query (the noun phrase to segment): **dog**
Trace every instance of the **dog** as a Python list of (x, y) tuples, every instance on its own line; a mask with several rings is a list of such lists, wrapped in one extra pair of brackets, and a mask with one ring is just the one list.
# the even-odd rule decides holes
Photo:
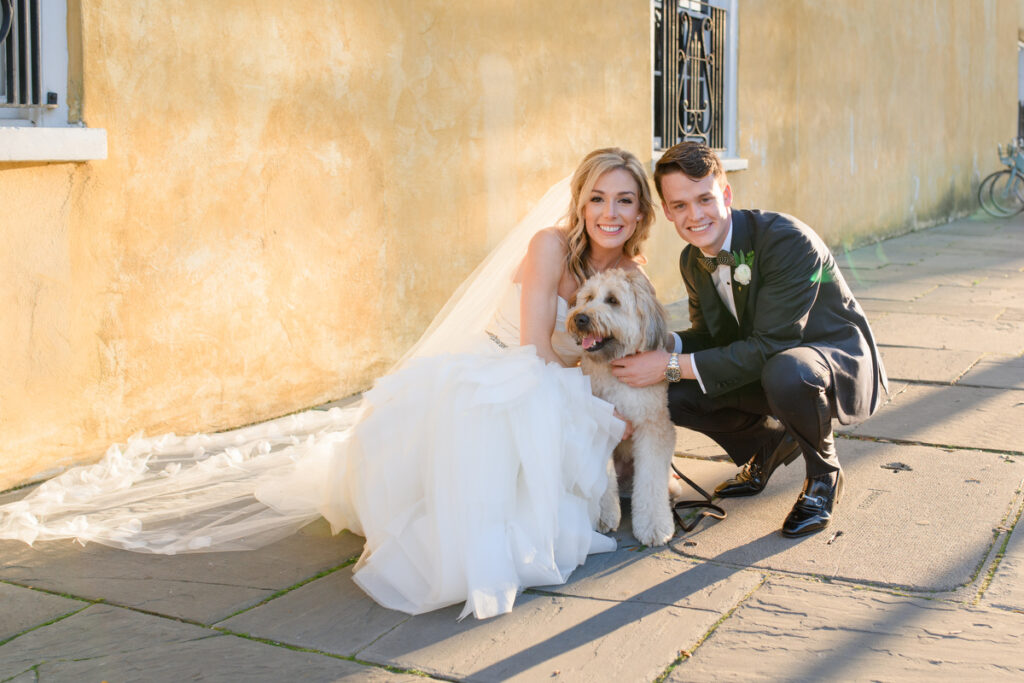
[(611, 361), (638, 352), (662, 348), (667, 332), (665, 311), (657, 299), (652, 285), (642, 272), (610, 269), (590, 277), (577, 292), (567, 318), (567, 329), (583, 347), (581, 370), (590, 377), (594, 395), (613, 404), (619, 413), (632, 422), (634, 429), (631, 438), (620, 443), (609, 462), (609, 484), (600, 502), (599, 531), (605, 532), (618, 529), (621, 519), (616, 463), (633, 466), (632, 505), (632, 532), (640, 543), (651, 546), (663, 545), (673, 536), (675, 527), (670, 500), (672, 481), (669, 474), (675, 447), (675, 431), (669, 415), (666, 382), (638, 389), (621, 382), (611, 374)]

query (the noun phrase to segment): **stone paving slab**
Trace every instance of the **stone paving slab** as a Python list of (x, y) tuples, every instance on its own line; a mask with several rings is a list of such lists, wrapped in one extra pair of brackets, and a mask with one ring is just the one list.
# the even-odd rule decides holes
[(30, 628), (38, 626), (56, 618), (86, 608), (89, 603), (16, 586), (0, 583), (0, 642), (10, 638)]
[(655, 679), (678, 657), (679, 651), (694, 644), (720, 617), (719, 612), (632, 601), (614, 602), (570, 597), (526, 594), (520, 597), (512, 613), (481, 621), (468, 618), (459, 623), (456, 618), (461, 608), (455, 607), (413, 617), (359, 653), (359, 660), (408, 668), (467, 681), (638, 681)]
[(346, 532), (332, 537), (326, 521), (320, 520), (307, 526), (294, 535), (260, 550), (166, 556), (136, 553), (112, 549), (92, 543), (85, 547), (69, 541), (37, 543), (34, 548), (17, 541), (0, 541), (0, 554), (4, 559), (0, 579), (93, 600), (99, 600), (205, 623), (218, 621), (326, 569), (337, 566), (360, 553), (364, 539)]
[(836, 261), (842, 269), (860, 270), (865, 269), (878, 269), (892, 264), (907, 265), (917, 264), (934, 255), (943, 247), (938, 244), (925, 248), (912, 244), (904, 245), (893, 240), (873, 244), (848, 251), (840, 250), (835, 254)]
[(957, 386), (910, 385), (892, 397), (877, 413), (864, 423), (839, 429), (838, 432), (864, 437), (874, 437), (966, 448), (984, 448), (1024, 453), (1021, 425), (1024, 420), (1024, 391)]
[(958, 238), (973, 236), (984, 238), (982, 244), (995, 239), (1000, 235), (1021, 235), (1024, 231), (1024, 217), (1018, 216), (1007, 218), (993, 218), (980, 211), (973, 215), (950, 223), (932, 227), (927, 229), (923, 234), (946, 235), (952, 235)]
[[(586, 563), (575, 570), (567, 584), (538, 587), (537, 591), (614, 601), (633, 601), (715, 611), (727, 609), (761, 581), (761, 572), (747, 572), (697, 562), (675, 555), (669, 549), (640, 549), (629, 533), (629, 512), (624, 515), (623, 530), (618, 533), (619, 551), (589, 556)], [(352, 581), (350, 569), (342, 569), (256, 608), (218, 624), (230, 631), (348, 656), (355, 655), (364, 647), (409, 618), (406, 614), (382, 608), (362, 593)]]
[(1024, 615), (899, 596), (819, 583), (772, 578), (736, 610), (694, 653), (671, 672), (668, 682), (777, 680), (782, 681), (859, 680), (889, 681), (912, 680), (1021, 680), (1024, 676)]
[(724, 451), (718, 444), (708, 437), (695, 431), (676, 427), (676, 442), (675, 451), (677, 455), (692, 455), (700, 457), (717, 457), (721, 459), (729, 459)]
[(907, 302), (921, 297), (939, 285), (933, 282), (921, 281), (899, 281), (895, 282), (887, 280), (875, 281), (864, 279), (852, 274), (846, 273), (846, 280), (855, 296), (865, 310), (870, 312), (870, 300), (893, 301)]
[[(990, 287), (1002, 289), (1014, 292), (1014, 297), (1019, 297), (1020, 293), (1024, 291), (1024, 271), (1019, 272), (994, 272), (978, 278), (977, 286), (980, 288)], [(1019, 299), (1015, 302), (1019, 306), (1020, 304)]]
[(945, 242), (949, 246), (969, 251), (976, 250), (991, 250), (994, 244), (1007, 250), (1020, 246), (1020, 237), (1024, 236), (1024, 223), (1020, 215), (1011, 218), (985, 221), (970, 218), (960, 220), (907, 234), (906, 237), (919, 236), (923, 239), (933, 239), (939, 242)]
[(976, 215), (960, 219), (944, 225), (921, 228), (885, 239), (882, 244), (895, 243), (902, 245), (913, 245), (923, 248), (935, 246), (945, 249), (952, 248), (969, 250), (986, 250), (993, 244), (1005, 244), (1009, 248), (1019, 243), (1019, 238), (1024, 232), (1024, 224), (1019, 216), (1008, 219), (995, 219), (979, 210)]
[(940, 234), (930, 230), (917, 230), (888, 238), (881, 241), (883, 247), (891, 245), (904, 249), (915, 249), (927, 255), (952, 248), (958, 239), (955, 235)]
[(939, 285), (982, 286), (990, 279), (998, 278), (998, 286), (1005, 287), (1016, 277), (1012, 271), (986, 272), (973, 271), (953, 266), (944, 268), (924, 267), (920, 264), (909, 265), (899, 264), (892, 264), (874, 269), (841, 269), (848, 283), (859, 283), (866, 286), (901, 283)]
[(1024, 615), (1024, 527), (1021, 523), (1021, 518), (1018, 513), (1016, 522), (1008, 539), (1004, 554), (995, 572), (991, 583), (985, 593), (985, 602), (993, 606), (1015, 610)]
[(1019, 254), (1022, 235), (1018, 233), (994, 230), (980, 239), (974, 234), (957, 235), (922, 232), (894, 239), (902, 247), (917, 247), (929, 255), (933, 253), (994, 254)]
[[(993, 530), (1005, 522), (1024, 475), (1024, 458), (1005, 459), (997, 454), (842, 439), (836, 444), (846, 477), (846, 490), (828, 530), (800, 539), (786, 539), (778, 532), (801, 488), (805, 474), (800, 463), (778, 469), (763, 493), (754, 497), (720, 500), (729, 515), (725, 521), (704, 521), (698, 529), (684, 537), (696, 546), (674, 545), (690, 556), (735, 566), (752, 567), (910, 588), (922, 591), (950, 591), (971, 582), (993, 544)], [(903, 464), (911, 470), (895, 471), (886, 467)]]
[(911, 301), (902, 301), (883, 299), (862, 298), (858, 296), (858, 300), (871, 321), (877, 316), (889, 313), (901, 313), (919, 315), (931, 315), (954, 316), (961, 318), (991, 322), (1001, 320), (1001, 316), (1008, 310), (1004, 306), (981, 304), (974, 305), (968, 304), (959, 304), (939, 305), (934, 302), (924, 303), (924, 297)]
[(410, 618), (408, 614), (383, 608), (371, 599), (353, 582), (351, 568), (343, 568), (275, 599), (268, 603), (217, 624), (233, 632), (265, 638), (295, 646), (311, 648), (345, 656), (353, 655), (396, 626)]
[(880, 346), (883, 362), (890, 380), (921, 381), (952, 383), (962, 376), (984, 355), (980, 352), (938, 349)]
[(38, 681), (136, 681), (177, 683), (184, 680), (270, 682), (293, 680), (312, 681), (417, 681), (418, 677), (401, 675), (319, 654), (300, 652), (216, 632), (209, 629), (106, 605), (97, 605), (44, 628), (33, 631), (0, 646), (0, 672), (16, 677), (35, 665)]
[(5, 504), (19, 500), (36, 487), (33, 485), (11, 490), (0, 493), (0, 505)]
[[(679, 555), (672, 548), (652, 548), (644, 550), (630, 550), (621, 548), (616, 552), (588, 556), (585, 564), (576, 569), (566, 584), (538, 588), (537, 590), (571, 596), (621, 602), (632, 601), (722, 612), (732, 607), (763, 580), (763, 572), (738, 570), (734, 568), (699, 562)], [(671, 543), (673, 548), (681, 539)]]
[(1019, 303), (1019, 292), (1008, 288), (999, 287), (997, 282), (990, 281), (986, 286), (982, 286), (980, 278), (978, 284), (968, 287), (949, 285), (940, 285), (921, 297), (919, 304), (933, 306), (938, 312), (944, 307), (960, 305), (967, 306), (991, 306), (1004, 307)]
[(974, 386), (1024, 390), (1024, 357), (990, 355), (983, 358), (966, 373), (956, 384), (963, 386)]
[(1012, 321), (969, 319), (946, 316), (903, 313), (882, 313), (871, 316), (870, 322), (876, 338), (882, 345), (971, 350), (1012, 355), (1019, 355), (1024, 349), (1024, 323)]
[(841, 253), (836, 256), (837, 263), (842, 270), (854, 272), (879, 271), (895, 266), (912, 267), (925, 272), (944, 273), (969, 271), (981, 276), (994, 272), (1014, 273), (1024, 267), (1024, 257), (1018, 239), (1016, 245), (1002, 248), (994, 244), (981, 248), (969, 249), (959, 247), (955, 241), (942, 244), (912, 243), (892, 240), (851, 252)]
[(958, 270), (982, 275), (997, 272), (1018, 272), (1024, 265), (1024, 255), (1019, 247), (1010, 250), (996, 251), (981, 250), (971, 251), (956, 249), (946, 250), (942, 253), (928, 257), (916, 265), (922, 268), (939, 272), (946, 272)]

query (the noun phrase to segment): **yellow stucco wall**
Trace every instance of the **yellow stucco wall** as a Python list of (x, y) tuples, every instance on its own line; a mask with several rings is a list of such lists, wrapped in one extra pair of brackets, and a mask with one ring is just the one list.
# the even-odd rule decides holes
[(81, 164), (0, 164), (0, 203), (4, 208), (2, 310), (0, 388), (0, 489), (53, 467), (98, 457), (108, 444), (137, 432), (213, 430), (268, 418), (362, 390), (408, 348), (457, 284), (542, 192), (592, 148), (611, 144), (650, 149), (648, 5), (607, 0), (478, 2), (474, 0), (310, 1), (285, 5), (272, 0), (227, 0), (210, 3), (162, 0), (81, 0), (84, 121), (108, 132), (109, 159)]
[(1016, 0), (978, 0), (970, 2), (847, 0), (840, 2), (745, 0), (741, 1), (739, 126), (741, 154), (750, 160), (750, 170), (735, 175), (734, 185), (741, 203), (768, 206), (800, 216), (835, 245), (863, 240), (866, 236), (904, 231), (943, 222), (975, 210), (977, 182), (1000, 165), (994, 147), (1016, 135), (1017, 34), (1018, 24)]
[[(541, 193), (593, 147), (618, 144), (650, 159), (650, 9), (648, 0), (414, 0), (280, 3), (269, 0), (70, 0), (72, 22), (82, 22), (73, 60), (82, 64), (71, 99), (87, 124), (108, 131), (109, 159), (79, 164), (0, 164), (0, 206), (4, 206), (0, 298), (0, 489), (72, 462), (95, 459), (107, 445), (135, 432), (216, 430), (271, 417), (362, 390), (408, 348), (457, 284)], [(977, 180), (998, 165), (993, 146), (1013, 135), (1016, 115), (1016, 42), (1024, 1), (739, 0), (738, 150), (750, 168), (730, 175), (739, 206), (787, 211), (803, 218), (835, 246), (938, 222), (972, 210)], [(648, 249), (651, 273), (664, 300), (682, 294), (675, 266), (680, 242), (663, 218)]]

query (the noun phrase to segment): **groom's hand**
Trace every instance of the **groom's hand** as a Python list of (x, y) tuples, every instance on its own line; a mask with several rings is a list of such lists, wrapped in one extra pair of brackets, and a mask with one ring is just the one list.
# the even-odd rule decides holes
[[(653, 350), (621, 358), (612, 362), (612, 374), (625, 384), (635, 387), (642, 387), (654, 385), (665, 380), (665, 372), (670, 355), (666, 350)], [(682, 370), (684, 356), (680, 356), (680, 366)]]

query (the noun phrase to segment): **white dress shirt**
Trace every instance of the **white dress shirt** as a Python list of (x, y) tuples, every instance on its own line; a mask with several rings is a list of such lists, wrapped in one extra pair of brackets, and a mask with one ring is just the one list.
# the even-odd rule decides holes
[[(738, 324), (737, 312), (732, 287), (732, 267), (720, 263), (717, 270), (710, 275), (720, 298)], [(692, 371), (702, 391), (707, 393), (700, 375), (695, 363), (693, 353), (689, 357)], [(733, 231), (731, 214), (726, 237), (721, 250), (730, 251)], [(674, 353), (680, 353), (682, 349), (682, 341), (678, 334), (673, 331), (674, 343)], [(709, 254), (701, 250), (705, 256), (716, 257), (717, 253)]]

